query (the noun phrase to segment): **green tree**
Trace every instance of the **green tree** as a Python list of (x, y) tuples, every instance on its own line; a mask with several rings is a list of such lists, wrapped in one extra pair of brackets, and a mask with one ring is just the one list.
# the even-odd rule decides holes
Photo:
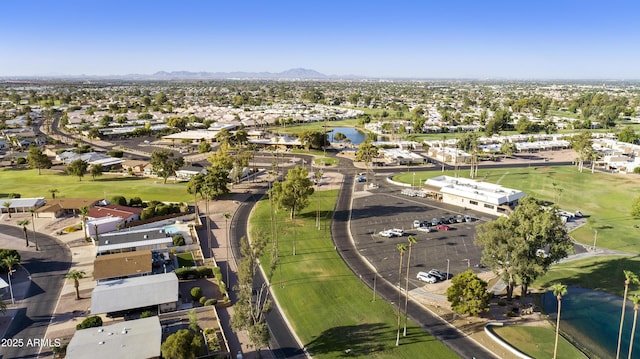
[(630, 213), (633, 218), (640, 218), (640, 196), (636, 198), (635, 198), (632, 204)]
[(217, 149), (215, 153), (208, 157), (208, 162), (210, 163), (211, 167), (226, 170), (227, 174), (233, 167), (233, 157), (229, 154), (228, 145), (222, 143), (218, 149)]
[(509, 157), (513, 155), (517, 150), (515, 143), (511, 142), (504, 142), (501, 146), (500, 151), (507, 157)]
[[(240, 250), (242, 254), (238, 268), (238, 272), (237, 301), (234, 305), (234, 312), (231, 319), (231, 324), (234, 331), (247, 330), (249, 339), (257, 349), (259, 354), (261, 348), (267, 346), (269, 342), (270, 336), (266, 323), (265, 315), (272, 309), (272, 302), (268, 298), (268, 285), (264, 283), (254, 291), (254, 279), (258, 270), (259, 264), (259, 259), (264, 252), (267, 242), (267, 236), (256, 236), (251, 243), (245, 236), (240, 239)], [(271, 282), (272, 271), (269, 276), (266, 282)]]
[(188, 329), (180, 329), (175, 333), (170, 335), (161, 346), (162, 357), (166, 359), (195, 359), (202, 352), (203, 344), (203, 339), (199, 333), (195, 333)]
[(618, 133), (617, 137), (618, 141), (629, 143), (636, 144), (638, 140), (638, 135), (635, 133), (634, 129), (630, 126), (626, 126)]
[(235, 139), (238, 144), (243, 145), (247, 144), (248, 140), (248, 131), (244, 129), (239, 129), (241, 130), (237, 130), (235, 134)]
[(82, 227), (84, 233), (85, 241), (88, 241), (86, 224), (87, 220), (87, 217), (89, 212), (89, 208), (87, 206), (83, 206), (79, 208), (79, 211), (81, 215)]
[(79, 271), (74, 269), (65, 275), (65, 279), (69, 279), (73, 280), (76, 293), (76, 300), (80, 300), (79, 285), (79, 280), (85, 277), (85, 272), (83, 271)]
[(81, 159), (78, 159), (66, 166), (66, 172), (70, 175), (77, 176), (79, 179), (81, 181), (87, 169), (88, 165), (89, 164)]
[(88, 317), (81, 322), (81, 323), (76, 325), (76, 330), (80, 330), (90, 328), (103, 326), (103, 322), (101, 317), (96, 315), (94, 315)]
[(11, 204), (11, 202), (3, 202), (3, 206), (6, 208), (8, 215), (9, 219), (11, 219), (11, 217), (12, 219), (10, 210)]
[(152, 167), (153, 171), (155, 171), (157, 175), (163, 178), (163, 184), (166, 184), (168, 177), (174, 175), (178, 169), (184, 165), (184, 159), (179, 156), (175, 156), (173, 152), (169, 150), (164, 149), (162, 150), (156, 150), (152, 152), (150, 163)]
[(360, 144), (356, 153), (355, 158), (356, 161), (364, 162), (366, 167), (367, 175), (367, 179), (372, 182), (372, 176), (370, 176), (370, 165), (374, 158), (378, 157), (379, 153), (379, 147), (374, 146), (370, 140), (366, 140)]
[(90, 168), (90, 175), (91, 175), (93, 180), (95, 181), (96, 177), (101, 176), (102, 176), (103, 172), (103, 166), (100, 164), (92, 164)]
[(556, 283), (549, 288), (552, 290), (554, 296), (556, 296), (558, 304), (556, 323), (555, 341), (554, 348), (554, 353), (553, 358), (556, 359), (557, 357), (557, 352), (559, 333), (559, 328), (561, 313), (561, 301), (563, 296), (567, 294), (567, 286), (560, 283)]
[(567, 236), (565, 227), (560, 217), (553, 208), (542, 207), (537, 200), (531, 197), (525, 197), (516, 208), (509, 217), (501, 217), (493, 221), (481, 224), (477, 228), (474, 242), (483, 248), (481, 261), (499, 275), (507, 285), (507, 298), (511, 298), (515, 284), (519, 281), (522, 285), (523, 294), (526, 294), (529, 285), (537, 278), (545, 273), (551, 264), (567, 256), (572, 247), (571, 239)]
[(184, 131), (187, 127), (188, 123), (188, 118), (173, 116), (175, 117), (170, 117), (167, 121), (167, 126), (173, 127), (179, 129), (180, 131)]
[(29, 151), (27, 157), (27, 161), (31, 169), (36, 168), (38, 171), (38, 175), (42, 174), (41, 173), (41, 169), (46, 169), (51, 168), (52, 164), (51, 160), (36, 146), (32, 144), (29, 147)]
[(619, 358), (620, 354), (622, 335), (626, 305), (627, 298), (629, 286), (631, 283), (636, 285), (640, 284), (640, 280), (636, 274), (631, 271), (623, 270), (625, 278), (624, 285), (624, 292), (622, 304), (622, 309), (620, 323), (618, 341), (616, 356), (616, 358)]
[(406, 251), (407, 247), (405, 244), (400, 243), (396, 246), (399, 252), (399, 265), (397, 293), (398, 293), (398, 298), (397, 303), (398, 307), (397, 312), (397, 329), (396, 346), (400, 346), (400, 332), (401, 302), (401, 293), (400, 286), (401, 288), (402, 268), (404, 252)]
[(571, 137), (570, 142), (572, 147), (578, 154), (578, 169), (581, 173), (583, 170), (584, 161), (590, 158), (593, 151), (592, 145), (593, 143), (590, 132), (586, 131), (583, 131), (579, 134), (575, 135)]
[(492, 294), (487, 291), (487, 282), (481, 279), (470, 269), (453, 277), (450, 285), (446, 292), (448, 300), (451, 304), (453, 311), (459, 314), (469, 314), (473, 316), (478, 316), (481, 312), (485, 312), (489, 310), (489, 302)]
[(24, 236), (26, 244), (26, 247), (29, 247), (29, 244), (27, 227), (30, 223), (30, 221), (28, 220), (22, 220), (17, 223), (20, 226), (22, 226)]
[(212, 149), (211, 144), (205, 141), (201, 141), (199, 145), (198, 146), (198, 152), (201, 153), (207, 153), (211, 151)]
[(18, 263), (21, 261), (21, 257), (18, 251), (17, 250), (9, 249), (0, 249), (0, 271), (4, 271), (9, 269), (5, 262), (5, 258), (14, 257), (15, 257), (15, 259)]
[(321, 149), (328, 141), (328, 135), (323, 132), (319, 131), (303, 131), (300, 136), (300, 143), (304, 146), (306, 150), (313, 149)]
[(49, 189), (48, 192), (50, 192), (52, 196), (52, 199), (55, 199), (56, 193), (60, 192), (59, 191), (58, 189), (52, 188), (53, 189)]

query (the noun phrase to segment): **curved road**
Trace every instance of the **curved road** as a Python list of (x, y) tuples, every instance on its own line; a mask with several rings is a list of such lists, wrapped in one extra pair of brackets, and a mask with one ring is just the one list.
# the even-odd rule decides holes
[[(53, 237), (44, 234), (38, 233), (39, 252), (20, 252), (21, 258), (21, 264), (31, 275), (32, 282), (23, 300), (18, 303), (19, 311), (6, 333), (5, 338), (23, 339), (24, 345), (19, 348), (1, 348), (0, 353), (0, 358), (36, 358), (41, 349), (36, 346), (27, 346), (28, 339), (43, 339), (56, 307), (66, 275), (71, 265), (71, 254), (68, 248)], [(14, 226), (0, 225), (0, 232), (23, 240), (22, 229)], [(53, 340), (57, 338), (46, 338)]]

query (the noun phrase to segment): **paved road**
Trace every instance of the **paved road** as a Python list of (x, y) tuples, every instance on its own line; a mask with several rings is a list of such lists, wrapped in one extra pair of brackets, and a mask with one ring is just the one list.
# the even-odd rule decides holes
[[(22, 259), (21, 263), (31, 274), (32, 282), (24, 300), (19, 304), (21, 308), (6, 333), (5, 338), (23, 339), (24, 344), (21, 348), (0, 348), (0, 358), (36, 358), (40, 350), (38, 346), (26, 346), (29, 340), (45, 338), (46, 330), (51, 320), (63, 286), (64, 278), (71, 265), (71, 253), (65, 245), (59, 242), (53, 237), (39, 233), (38, 238), (40, 252), (20, 252)], [(22, 238), (22, 229), (12, 226), (0, 225), (0, 232), (18, 238)], [(57, 338), (46, 338), (53, 340)]]
[[(394, 304), (397, 299), (397, 291), (394, 285), (385, 280), (368, 264), (358, 252), (349, 234), (349, 224), (350, 226), (352, 188), (354, 181), (353, 171), (346, 170), (346, 174), (343, 182), (331, 227), (331, 234), (340, 256), (356, 275), (360, 276), (365, 283), (372, 288), (376, 277), (376, 291), (378, 295), (388, 302)], [(463, 358), (496, 358), (493, 354), (462, 333), (452, 326), (422, 307), (413, 305), (409, 307), (408, 316)], [(341, 159), (340, 167), (349, 168), (346, 160)], [(400, 299), (404, 302), (404, 296)]]
[[(271, 333), (272, 339), (270, 345), (271, 352), (275, 358), (307, 358), (302, 349), (298, 344), (294, 336), (286, 322), (278, 306), (274, 305), (271, 311), (265, 316)], [(239, 247), (239, 242), (240, 238), (247, 235), (247, 225), (251, 210), (264, 193), (260, 193), (254, 195), (240, 205), (231, 222), (230, 227), (231, 245), (233, 256), (236, 261), (241, 258)], [(258, 288), (267, 280), (260, 274), (254, 281), (254, 287)], [(234, 281), (238, 278), (230, 278)], [(271, 300), (274, 299), (269, 296)]]

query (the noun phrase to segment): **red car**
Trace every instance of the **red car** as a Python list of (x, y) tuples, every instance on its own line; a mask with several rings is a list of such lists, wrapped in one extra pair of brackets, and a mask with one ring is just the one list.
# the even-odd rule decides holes
[(436, 227), (437, 230), (449, 231), (451, 228), (450, 226), (443, 224), (438, 224)]

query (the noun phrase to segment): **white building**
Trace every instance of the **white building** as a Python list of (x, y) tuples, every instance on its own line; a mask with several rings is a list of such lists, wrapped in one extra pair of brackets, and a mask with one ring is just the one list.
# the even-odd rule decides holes
[(463, 178), (456, 178), (448, 176), (440, 176), (426, 180), (426, 190), (435, 193), (437, 198), (441, 198), (442, 202), (493, 215), (507, 215), (514, 209), (518, 202), (518, 200), (526, 195), (524, 192), (494, 184)]

